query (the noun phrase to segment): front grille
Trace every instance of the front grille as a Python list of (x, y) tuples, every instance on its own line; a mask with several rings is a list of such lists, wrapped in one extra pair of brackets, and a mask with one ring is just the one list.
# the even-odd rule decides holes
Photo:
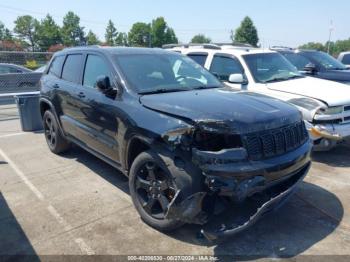
[(306, 129), (303, 121), (290, 125), (286, 126), (276, 129), (244, 135), (242, 136), (243, 144), (247, 151), (248, 155), (251, 160), (258, 160), (265, 159), (280, 155), (293, 150), (305, 143), (308, 138), (308, 133)]

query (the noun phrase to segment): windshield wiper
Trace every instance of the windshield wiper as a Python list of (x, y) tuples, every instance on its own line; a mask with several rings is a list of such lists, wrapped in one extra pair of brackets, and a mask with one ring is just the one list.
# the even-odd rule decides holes
[(263, 81), (263, 83), (267, 83), (281, 81), (287, 80), (290, 78), (286, 78), (276, 77), (274, 78), (273, 78)]
[(180, 89), (181, 88), (175, 89), (160, 88), (158, 89), (148, 91), (140, 92), (138, 93), (143, 95), (146, 94), (155, 94), (164, 93), (175, 92), (186, 91), (188, 90)]
[(220, 86), (200, 86), (192, 88), (192, 90), (198, 90), (205, 89), (220, 88)]
[(304, 77), (300, 75), (292, 75), (294, 76), (286, 77), (277, 77), (269, 79), (265, 81), (263, 81), (263, 83), (267, 83), (280, 81), (284, 81), (296, 78)]

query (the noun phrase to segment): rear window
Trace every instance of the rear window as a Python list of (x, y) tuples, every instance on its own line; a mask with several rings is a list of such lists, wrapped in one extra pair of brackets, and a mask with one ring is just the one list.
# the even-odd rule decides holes
[(350, 54), (346, 54), (346, 56), (345, 54), (342, 60), (342, 63), (348, 65), (350, 65)]
[(82, 66), (82, 55), (80, 54), (75, 54), (73, 55), (68, 55), (64, 64), (63, 70), (62, 73), (62, 79), (75, 83), (79, 84), (80, 82), (80, 74)]
[(204, 67), (208, 54), (192, 54), (194, 53), (186, 55), (191, 58), (193, 60), (199, 64)]
[(52, 62), (48, 73), (54, 75), (58, 77), (60, 77), (63, 64), (65, 56), (58, 56), (54, 58), (53, 62)]

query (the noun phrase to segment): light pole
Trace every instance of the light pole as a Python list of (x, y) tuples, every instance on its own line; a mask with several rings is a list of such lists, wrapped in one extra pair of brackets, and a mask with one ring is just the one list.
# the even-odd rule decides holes
[(330, 23), (329, 33), (329, 37), (327, 51), (328, 55), (330, 53), (330, 49), (331, 39), (332, 33), (334, 30), (333, 23), (332, 19)]

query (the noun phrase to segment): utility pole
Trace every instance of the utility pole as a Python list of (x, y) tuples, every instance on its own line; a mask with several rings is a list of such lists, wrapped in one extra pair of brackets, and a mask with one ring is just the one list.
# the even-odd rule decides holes
[(332, 33), (334, 30), (333, 23), (332, 19), (330, 23), (329, 33), (329, 37), (327, 51), (328, 55), (330, 53), (330, 49), (331, 39)]

